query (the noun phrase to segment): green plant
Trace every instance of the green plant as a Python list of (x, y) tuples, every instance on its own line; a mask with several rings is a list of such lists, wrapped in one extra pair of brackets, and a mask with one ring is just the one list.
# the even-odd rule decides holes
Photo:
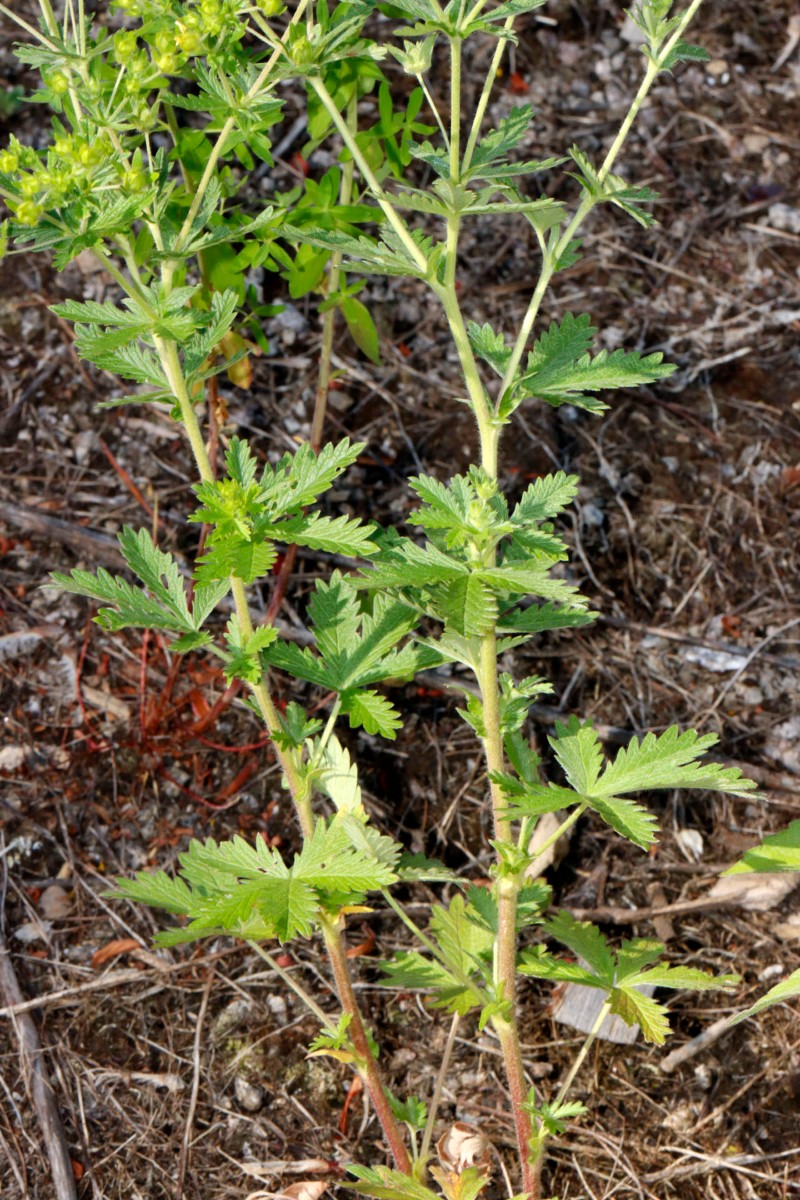
[[(302, 834), (302, 848), (289, 862), (262, 841), (191, 842), (175, 878), (160, 872), (120, 881), (118, 894), (187, 919), (159, 936), (163, 945), (230, 933), (248, 941), (314, 1012), (322, 1028), (311, 1049), (351, 1064), (367, 1086), (395, 1165), (353, 1168), (357, 1189), (386, 1200), (432, 1200), (427, 1174), (449, 1200), (476, 1197), (489, 1179), (483, 1154), (445, 1140), (438, 1167), (429, 1165), (438, 1101), (458, 1023), (471, 1013), (498, 1038), (506, 1072), (524, 1194), (541, 1197), (541, 1167), (547, 1141), (584, 1110), (568, 1093), (600, 1025), (599, 1021), (555, 1096), (545, 1100), (527, 1087), (517, 1022), (519, 975), (588, 984), (606, 995), (600, 1019), (612, 1011), (658, 1044), (668, 1032), (667, 1010), (638, 987), (731, 988), (736, 978), (661, 963), (661, 944), (637, 938), (612, 951), (600, 931), (563, 913), (546, 918), (551, 893), (536, 871), (539, 854), (588, 811), (642, 849), (655, 842), (656, 820), (635, 798), (645, 791), (685, 786), (746, 796), (754, 786), (737, 771), (702, 760), (716, 738), (673, 729), (634, 740), (609, 762), (591, 725), (571, 717), (549, 739), (561, 782), (547, 781), (523, 731), (532, 702), (551, 687), (542, 677), (513, 678), (501, 656), (544, 631), (584, 625), (594, 618), (582, 596), (554, 570), (568, 555), (553, 523), (575, 496), (577, 480), (560, 472), (535, 481), (512, 507), (497, 482), (501, 437), (518, 406), (537, 400), (598, 413), (606, 407), (598, 394), (663, 379), (674, 370), (657, 354), (592, 352), (596, 335), (588, 316), (567, 313), (531, 340), (547, 288), (581, 254), (580, 227), (598, 205), (611, 203), (644, 226), (655, 194), (614, 173), (626, 137), (655, 80), (681, 62), (707, 57), (683, 38), (701, 0), (674, 14), (671, 0), (640, 0), (631, 13), (643, 36), (644, 76), (627, 115), (599, 167), (575, 146), (567, 156), (520, 162), (515, 156), (534, 116), (529, 106), (514, 107), (494, 130), (483, 130), (491, 90), (516, 20), (544, 0), (394, 0), (388, 5), (300, 0), (290, 15), (277, 0), (117, 0), (117, 10), (139, 24), (112, 33), (86, 19), (81, 0), (68, 0), (62, 24), (42, 0), (42, 23), (19, 56), (42, 72), (43, 98), (56, 110), (53, 141), (43, 153), (13, 141), (0, 157), (0, 191), (13, 213), (9, 232), (15, 245), (50, 252), (59, 268), (84, 249), (97, 255), (122, 292), (122, 302), (66, 302), (54, 311), (75, 324), (79, 354), (143, 388), (123, 402), (166, 403), (187, 434), (198, 469), (196, 521), (207, 527), (189, 595), (174, 560), (143, 531), (126, 530), (119, 541), (136, 584), (103, 571), (54, 576), (58, 587), (100, 600), (100, 625), (163, 630), (177, 653), (203, 649), (221, 659), (228, 680), (240, 680), (269, 732)], [(319, 500), (363, 449), (347, 439), (322, 446), (319, 418), (309, 445), (265, 467), (242, 438), (229, 438), (222, 475), (209, 455), (198, 412), (209, 380), (245, 356), (243, 344), (225, 356), (235, 329), (258, 321), (246, 308), (246, 272), (256, 266), (282, 272), (294, 297), (320, 286), (325, 292), (321, 393), (328, 387), (335, 307), (368, 357), (377, 355), (377, 333), (350, 279), (366, 275), (412, 277), (430, 290), (448, 321), (480, 443), (480, 461), (452, 479), (412, 478), (420, 539), (320, 510)], [(379, 685), (446, 662), (475, 677), (461, 714), (483, 746), (494, 823), (492, 887), (466, 887), (440, 864), (411, 856), (367, 818), (355, 765), (335, 732), (338, 721), (392, 739), (402, 717)], [(352, 985), (343, 939), (347, 916), (377, 894), (398, 915), (416, 944), (384, 966), (390, 983), (423, 991), (454, 1018), (432, 1102), (391, 1096)], [(462, 223), (486, 214), (523, 217), (539, 245), (541, 272), (514, 338), (465, 319), (456, 283)], [(306, 87), (311, 143), (336, 135), (341, 145), (339, 165), (254, 214), (239, 183), (258, 159), (271, 163), (270, 129), (281, 118), (278, 86), (291, 79)], [(351, 555), (355, 570), (320, 581), (307, 609), (315, 646), (301, 649), (268, 624), (254, 627), (246, 590), (273, 566), (281, 544)], [(325, 941), (341, 1009), (327, 1013), (261, 945), (313, 936)], [(497, 42), (474, 112), (462, 111), (462, 44), (473, 35)], [(279, 712), (269, 686), (275, 670), (333, 697), (324, 724), (295, 702)], [(433, 909), (427, 931), (417, 927), (392, 889), (424, 880), (449, 885), (452, 898)], [(577, 206), (528, 194), (528, 179), (566, 164), (580, 191)], [(449, 110), (440, 114), (426, 80), (435, 51), (449, 56)], [(418, 87), (396, 108), (383, 66), (388, 51)], [(566, 813), (553, 838), (531, 851), (536, 821), (550, 812)], [(400, 21), (383, 45), (371, 38), (375, 8)], [(530, 926), (566, 947), (574, 961), (519, 936)], [(364, 128), (359, 101), (377, 87), (379, 120)], [(221, 633), (214, 610), (229, 595), (235, 612)], [(425, 101), (436, 126), (418, 121)]]

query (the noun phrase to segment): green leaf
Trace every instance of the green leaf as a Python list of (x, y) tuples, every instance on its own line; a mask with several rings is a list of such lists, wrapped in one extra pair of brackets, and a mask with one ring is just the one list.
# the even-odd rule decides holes
[(118, 891), (108, 893), (112, 898), (122, 895), (135, 902), (160, 909), (178, 915), (183, 915), (189, 911), (192, 901), (192, 893), (183, 880), (179, 877), (170, 877), (162, 870), (155, 872), (140, 871), (132, 880), (121, 877), (114, 879)]
[(784, 830), (766, 837), (762, 843), (747, 851), (740, 861), (722, 874), (733, 875), (748, 872), (768, 873), (773, 872), (800, 871), (800, 820), (795, 820)]
[(185, 590), (177, 564), (172, 556), (159, 550), (147, 530), (142, 529), (137, 532), (126, 525), (118, 538), (123, 555), (128, 565), (154, 596), (172, 611), (185, 628), (191, 628), (193, 623), (188, 608)]
[(356, 577), (356, 583), (361, 587), (378, 589), (392, 587), (422, 587), (441, 582), (447, 582), (468, 574), (469, 569), (464, 563), (429, 544), (422, 548), (409, 539), (402, 538), (396, 541), (388, 555), (382, 553), (368, 572)]
[(493, 629), (498, 617), (497, 601), (490, 587), (475, 574), (469, 574), (458, 578), (446, 585), (438, 600), (438, 608), (445, 621), (456, 633), (470, 637), (479, 637)]
[(511, 359), (512, 351), (506, 342), (504, 335), (496, 332), (488, 322), (479, 327), (474, 321), (468, 321), (468, 333), (470, 342), (475, 353), (493, 369), (498, 376), (502, 378)]
[(758, 1015), (767, 1009), (791, 999), (800, 997), (800, 970), (797, 970), (772, 988), (763, 996), (743, 1012), (736, 1015), (731, 1021), (731, 1025), (735, 1025), (750, 1017)]
[(566, 723), (556, 722), (556, 735), (547, 739), (555, 752), (556, 758), (564, 771), (572, 787), (581, 795), (588, 796), (594, 794), (603, 763), (603, 755), (599, 740), (591, 722), (582, 723), (573, 715)]
[(355, 1184), (346, 1183), (348, 1189), (373, 1197), (377, 1200), (440, 1200), (438, 1194), (426, 1187), (411, 1176), (390, 1168), (380, 1166), (369, 1168), (348, 1163), (348, 1171), (361, 1181)]
[(526, 368), (513, 389), (512, 398), (501, 406), (504, 417), (526, 397), (535, 396), (555, 406), (568, 403), (594, 411), (601, 411), (607, 407), (588, 392), (635, 386), (668, 377), (676, 368), (672, 365), (663, 363), (663, 354), (658, 353), (642, 356), (639, 352), (601, 351), (592, 358), (588, 353), (596, 331), (591, 327), (589, 316), (576, 317), (568, 313), (560, 324), (553, 323), (537, 342), (529, 356)]
[(675, 65), (681, 62), (710, 62), (710, 55), (705, 49), (699, 46), (690, 44), (681, 38), (662, 62), (661, 69), (665, 71), (671, 71)]
[(576, 957), (582, 959), (602, 984), (608, 987), (614, 986), (615, 966), (614, 958), (608, 947), (606, 940), (597, 927), (590, 923), (576, 921), (567, 911), (563, 910), (544, 923), (544, 931), (570, 949)]
[(645, 850), (654, 844), (659, 827), (657, 821), (645, 808), (633, 801), (619, 797), (604, 797), (594, 796), (588, 799), (592, 809), (619, 834)]
[(364, 525), (360, 520), (343, 516), (332, 518), (314, 512), (296, 516), (274, 524), (269, 533), (279, 541), (354, 557), (370, 558), (377, 548), (370, 540), (375, 528), (371, 525)]
[(667, 1035), (670, 1031), (667, 1009), (653, 999), (632, 988), (614, 988), (610, 995), (610, 1011), (621, 1018), (628, 1026), (640, 1025), (645, 1041), (655, 1044), (663, 1044)]
[(66, 591), (108, 602), (114, 607), (101, 609), (95, 619), (104, 629), (117, 630), (128, 627), (159, 629), (181, 633), (187, 631), (187, 626), (172, 610), (167, 608), (121, 578), (112, 576), (104, 568), (99, 568), (96, 575), (75, 568), (68, 576), (55, 572), (50, 577), (56, 585)]
[(355, 297), (349, 296), (342, 301), (340, 307), (350, 333), (358, 348), (375, 364), (380, 363), (380, 350), (378, 333), (371, 315), (365, 305)]
[(342, 712), (348, 715), (351, 727), (363, 727), (368, 734), (378, 734), (390, 740), (394, 740), (397, 732), (402, 726), (402, 721), (397, 711), (385, 696), (371, 690), (362, 690), (342, 693)]
[(603, 982), (591, 971), (577, 963), (570, 962), (549, 953), (542, 944), (524, 949), (519, 956), (518, 972), (525, 976), (563, 983), (571, 983), (598, 988), (604, 988)]
[(610, 796), (623, 792), (690, 787), (747, 797), (757, 787), (753, 782), (744, 778), (739, 768), (726, 768), (716, 763), (704, 763), (696, 761), (718, 740), (715, 734), (700, 735), (692, 729), (682, 733), (674, 725), (659, 736), (649, 732), (641, 741), (633, 737), (627, 748), (620, 749), (614, 761), (605, 768), (594, 794), (600, 796)]
[(579, 478), (573, 475), (569, 476), (560, 471), (554, 474), (538, 478), (528, 487), (511, 515), (511, 519), (514, 524), (525, 526), (533, 522), (540, 522), (555, 517), (571, 504), (578, 492)]
[(693, 990), (698, 991), (721, 990), (730, 990), (740, 982), (740, 976), (733, 974), (719, 975), (715, 976), (699, 969), (661, 964), (655, 967), (631, 973), (623, 978), (618, 972), (618, 982), (630, 987), (649, 985), (660, 988)]

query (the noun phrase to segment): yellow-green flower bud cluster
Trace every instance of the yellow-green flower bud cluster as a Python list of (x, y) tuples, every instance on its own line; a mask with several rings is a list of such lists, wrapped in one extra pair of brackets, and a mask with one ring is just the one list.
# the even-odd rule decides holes
[(130, 164), (116, 163), (110, 140), (102, 133), (90, 137), (68, 132), (57, 125), (54, 140), (46, 152), (39, 152), (12, 137), (7, 147), (0, 152), (0, 173), (7, 202), (19, 224), (35, 226), (44, 212), (57, 210), (89, 196), (99, 181), (105, 190), (118, 189), (127, 194), (140, 194), (148, 189), (155, 180), (155, 175), (144, 167), (140, 150), (135, 153)]

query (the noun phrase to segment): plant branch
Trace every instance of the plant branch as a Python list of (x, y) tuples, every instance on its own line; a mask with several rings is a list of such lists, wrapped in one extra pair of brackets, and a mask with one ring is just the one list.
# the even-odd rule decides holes
[(352, 133), (321, 78), (315, 76), (310, 82), (340, 135), (347, 149), (350, 153), (376, 201), (407, 251), (420, 270), (427, 274), (428, 264), (426, 257), (411, 235), (410, 229), (395, 208), (362, 153)]

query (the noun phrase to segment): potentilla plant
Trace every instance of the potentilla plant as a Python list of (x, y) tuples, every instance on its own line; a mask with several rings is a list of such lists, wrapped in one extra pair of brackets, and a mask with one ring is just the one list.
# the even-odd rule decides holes
[[(647, 791), (687, 787), (746, 796), (754, 786), (737, 771), (702, 759), (716, 737), (676, 729), (635, 739), (609, 761), (591, 724), (571, 716), (550, 737), (554, 761), (545, 768), (525, 736), (530, 707), (551, 685), (505, 670), (505, 653), (546, 631), (586, 625), (594, 618), (585, 601), (555, 570), (568, 554), (552, 523), (575, 497), (577, 480), (560, 472), (536, 480), (512, 506), (497, 479), (503, 434), (518, 407), (542, 403), (601, 413), (604, 392), (663, 380), (675, 370), (657, 354), (597, 351), (590, 316), (570, 314), (536, 329), (544, 297), (558, 275), (581, 255), (581, 227), (596, 207), (611, 203), (645, 227), (654, 193), (614, 172), (630, 128), (659, 75), (708, 56), (683, 37), (701, 1), (674, 12), (671, 0), (640, 0), (630, 14), (642, 33), (643, 79), (617, 134), (600, 164), (574, 146), (562, 157), (519, 160), (534, 115), (529, 105), (511, 108), (494, 129), (485, 129), (486, 107), (516, 21), (544, 0), (393, 0), (392, 5), (301, 0), (287, 10), (276, 0), (116, 0), (116, 33), (71, 0), (60, 18), (41, 0), (42, 20), (17, 52), (43, 75), (40, 97), (55, 110), (52, 141), (44, 151), (12, 142), (0, 157), (0, 191), (10, 210), (13, 245), (49, 252), (60, 269), (83, 250), (97, 255), (119, 289), (103, 303), (69, 301), (54, 310), (75, 325), (77, 350), (87, 360), (139, 386), (123, 402), (166, 404), (185, 431), (197, 466), (195, 522), (204, 529), (189, 591), (175, 562), (145, 530), (124, 529), (119, 543), (136, 583), (101, 570), (54, 576), (57, 586), (103, 602), (96, 619), (108, 631), (132, 627), (162, 631), (176, 654), (204, 651), (221, 660), (228, 681), (240, 680), (269, 733), (302, 836), (301, 850), (288, 860), (262, 840), (192, 841), (176, 875), (141, 873), (115, 893), (181, 917), (157, 939), (168, 946), (228, 934), (246, 940), (313, 1012), (321, 1028), (310, 1049), (349, 1064), (365, 1083), (394, 1165), (353, 1165), (357, 1189), (385, 1200), (473, 1200), (489, 1182), (491, 1159), (480, 1133), (458, 1124), (435, 1141), (439, 1100), (460, 1023), (494, 1031), (502, 1055), (518, 1149), (518, 1183), (526, 1197), (542, 1196), (541, 1167), (549, 1139), (585, 1111), (570, 1090), (604, 1018), (612, 1012), (659, 1044), (669, 1030), (666, 1007), (640, 988), (730, 988), (737, 978), (664, 963), (660, 943), (636, 937), (613, 949), (597, 928), (562, 911), (549, 916), (550, 890), (536, 869), (542, 853), (588, 812), (645, 851), (656, 841), (657, 821), (635, 797)], [(327, 382), (337, 306), (367, 355), (377, 354), (377, 334), (357, 292), (364, 275), (411, 277), (431, 292), (447, 321), (463, 376), (457, 397), (475, 418), (481, 456), (463, 476), (413, 478), (415, 536), (320, 510), (320, 499), (364, 449), (350, 440), (300, 449), (270, 464), (240, 437), (225, 438), (224, 472), (209, 453), (202, 418), (210, 380), (247, 351), (235, 338), (258, 323), (247, 297), (255, 268), (281, 270), (293, 295), (324, 291), (323, 390)], [(403, 718), (380, 685), (445, 663), (467, 683), (462, 716), (482, 745), (494, 825), (492, 886), (470, 886), (437, 863), (410, 854), (369, 820), (355, 764), (336, 732), (342, 722), (392, 740)], [(386, 1085), (369, 1019), (356, 997), (344, 942), (349, 914), (385, 904), (405, 925), (413, 946), (383, 965), (389, 985), (424, 992), (430, 1005), (453, 1014), (450, 1035), (431, 1097), (394, 1096)], [(540, 275), (519, 328), (509, 333), (468, 320), (458, 289), (459, 238), (466, 220), (523, 217), (539, 244)], [(548, 1093), (528, 1086), (517, 1021), (517, 981), (523, 977), (584, 983), (605, 997), (597, 1022), (564, 1080)], [(302, 649), (252, 616), (247, 592), (270, 571), (283, 545), (352, 556), (353, 566), (318, 582), (307, 608), (314, 643)], [(340, 155), (333, 171), (258, 212), (245, 185), (249, 172), (271, 164), (272, 137), (290, 80), (307, 92), (310, 146), (326, 140)], [(324, 1008), (264, 946), (314, 938), (325, 944), (340, 1008)], [(462, 47), (470, 37), (496, 42), (474, 109), (463, 108)], [(396, 894), (420, 881), (442, 885), (447, 897), (418, 928)], [(295, 701), (278, 710), (273, 677), (299, 680), (327, 708), (321, 721)], [(530, 195), (530, 180), (566, 166), (578, 204)], [(440, 112), (426, 79), (435, 55), (449, 58), (450, 102)], [(564, 816), (552, 838), (532, 842), (539, 817), (556, 811)], [(407, 103), (394, 103), (390, 83), (404, 72), (417, 84)], [(224, 599), (234, 610), (223, 631), (214, 612)]]

